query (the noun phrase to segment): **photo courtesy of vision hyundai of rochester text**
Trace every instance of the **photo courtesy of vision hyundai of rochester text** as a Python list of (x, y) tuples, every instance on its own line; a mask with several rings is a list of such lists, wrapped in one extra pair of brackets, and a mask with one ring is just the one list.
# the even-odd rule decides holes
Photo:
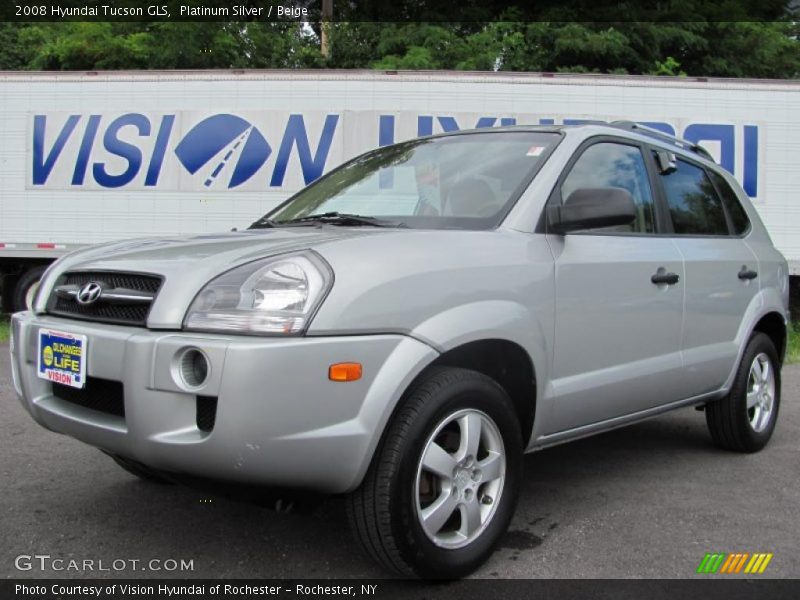
[(630, 122), (605, 125), (513, 127), (467, 131), (415, 139), (365, 153), (324, 175), (242, 231), (183, 238), (128, 240), (80, 250), (58, 260), (46, 271), (31, 310), (13, 315), (11, 347), (14, 388), (28, 413), (44, 427), (96, 446), (133, 474), (146, 479), (196, 478), (345, 495), (354, 533), (368, 554), (390, 571), (405, 576), (454, 578), (468, 575), (486, 560), (510, 523), (520, 489), (523, 454), (687, 406), (702, 407), (714, 443), (733, 452), (755, 452), (767, 445), (778, 419), (788, 313), (788, 269), (744, 191), (702, 148)]

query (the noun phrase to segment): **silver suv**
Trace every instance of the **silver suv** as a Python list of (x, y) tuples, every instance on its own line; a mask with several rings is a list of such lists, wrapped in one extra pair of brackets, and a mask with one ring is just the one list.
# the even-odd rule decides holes
[(777, 419), (788, 310), (788, 268), (740, 186), (699, 147), (628, 122), (609, 125), (488, 129), (412, 140), (363, 154), (311, 184), (244, 231), (177, 239), (125, 241), (79, 251), (56, 262), (46, 271), (33, 311), (13, 315), (12, 364), (15, 388), (27, 410), (39, 424), (102, 449), (126, 469), (143, 478), (200, 478), (347, 495), (352, 528), (366, 551), (384, 566), (405, 575), (452, 578), (468, 574), (485, 560), (511, 521), (520, 486), (523, 453), (625, 425), (680, 407), (703, 406), (713, 442), (733, 451), (756, 452), (770, 440)]

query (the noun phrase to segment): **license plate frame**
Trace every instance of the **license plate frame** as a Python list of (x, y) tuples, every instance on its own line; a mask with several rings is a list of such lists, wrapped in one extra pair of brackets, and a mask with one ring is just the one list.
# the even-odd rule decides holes
[(88, 341), (88, 336), (64, 331), (44, 328), (38, 330), (37, 359), (37, 376), (45, 380), (75, 388), (82, 389), (86, 384), (86, 376)]

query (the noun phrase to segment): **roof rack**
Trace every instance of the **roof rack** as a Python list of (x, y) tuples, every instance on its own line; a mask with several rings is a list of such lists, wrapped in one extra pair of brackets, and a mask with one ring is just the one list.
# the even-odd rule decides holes
[(656, 129), (631, 121), (612, 121), (610, 126), (625, 130), (637, 132), (650, 137), (675, 145), (679, 147), (693, 152), (715, 163), (713, 156), (704, 148), (696, 143), (673, 136)]

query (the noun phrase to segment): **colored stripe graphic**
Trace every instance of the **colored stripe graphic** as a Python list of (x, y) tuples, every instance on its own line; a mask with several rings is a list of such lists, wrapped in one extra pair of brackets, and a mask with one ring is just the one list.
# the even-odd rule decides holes
[(696, 572), (699, 573), (704, 573), (707, 571), (705, 571), (707, 564), (710, 560), (711, 554), (706, 553), (703, 559), (698, 567)]
[(724, 562), (719, 572), (721, 573), (725, 573), (729, 572), (733, 565), (735, 565), (738, 561), (739, 555), (735, 553), (731, 553), (733, 554), (728, 554), (727, 558)]
[(767, 553), (762, 563), (760, 568), (759, 573), (763, 573), (771, 560), (773, 556), (773, 554), (771, 553)]
[(738, 574), (743, 572), (745, 574), (762, 574), (773, 557), (773, 553), (706, 553), (696, 571), (697, 573), (706, 574)]
[(744, 566), (747, 559), (750, 556), (749, 553), (746, 553), (742, 554), (741, 559), (739, 560), (734, 572), (738, 574)]
[(758, 574), (763, 573), (773, 556), (773, 553), (755, 553), (745, 569), (744, 573)]
[(697, 573), (708, 573), (706, 574), (716, 573), (722, 564), (723, 560), (727, 557), (725, 553), (712, 553), (714, 554), (707, 553), (697, 570)]
[(734, 553), (729, 555), (719, 572), (731, 574), (738, 573), (741, 569), (749, 555), (749, 553)]

